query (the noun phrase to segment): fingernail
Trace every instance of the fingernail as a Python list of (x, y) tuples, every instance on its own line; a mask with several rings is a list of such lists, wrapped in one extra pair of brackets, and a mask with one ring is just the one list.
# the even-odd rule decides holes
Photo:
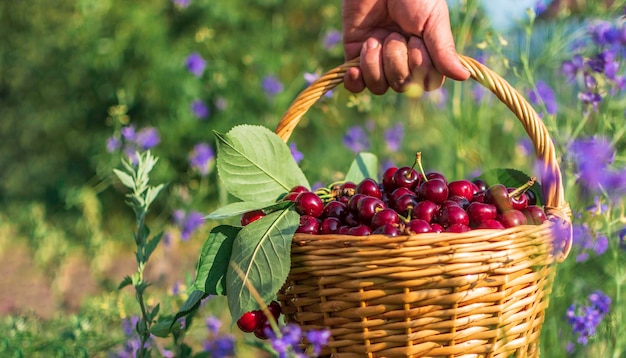
[(380, 46), (380, 44), (378, 40), (373, 38), (371, 38), (366, 41), (366, 49), (374, 49)]

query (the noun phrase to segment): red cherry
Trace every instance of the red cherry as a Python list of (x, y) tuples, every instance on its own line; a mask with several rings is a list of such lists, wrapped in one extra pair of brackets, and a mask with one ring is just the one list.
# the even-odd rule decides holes
[(392, 192), (395, 188), (395, 185), (393, 181), (393, 177), (395, 173), (398, 169), (397, 167), (391, 167), (387, 169), (386, 169), (383, 175), (382, 179), (382, 183), (384, 190), (388, 192)]
[(237, 322), (237, 326), (244, 332), (249, 333), (254, 332), (261, 325), (262, 319), (261, 321), (263, 315), (261, 310), (255, 310), (253, 311), (247, 312), (242, 315)]
[(384, 224), (372, 232), (372, 234), (378, 234), (390, 236), (395, 237), (399, 235), (399, 231), (397, 227), (393, 225), (389, 224)]
[(282, 312), (282, 309), (280, 305), (277, 301), (273, 301), (268, 305), (268, 309), (272, 314), (274, 318), (274, 319), (278, 320)]
[(362, 194), (378, 198), (382, 198), (382, 194), (379, 187), (378, 183), (374, 179), (366, 178), (361, 181), (356, 188), (356, 192)]
[(530, 205), (523, 209), (522, 212), (526, 217), (529, 224), (539, 225), (544, 222), (547, 218), (545, 213), (543, 209), (541, 207), (534, 205)]
[(295, 204), (295, 210), (301, 215), (309, 215), (317, 218), (321, 215), (324, 209), (324, 205), (323, 202), (319, 196), (312, 192), (307, 191), (300, 193), (296, 199)]
[(475, 184), (472, 183), (468, 180), (457, 180), (455, 181), (449, 182), (448, 186), (449, 190), (449, 196), (454, 196), (454, 195), (466, 198), (470, 202), (473, 200)]
[(449, 192), (447, 184), (443, 180), (437, 179), (431, 179), (422, 183), (419, 189), (419, 196), (425, 200), (429, 200), (437, 204), (442, 204), (448, 197)]
[(525, 215), (520, 211), (512, 209), (505, 212), (500, 216), (502, 216), (501, 220), (500, 220), (505, 228), (508, 228), (527, 224), (527, 220)]
[(254, 335), (258, 338), (262, 340), (266, 340), (269, 339), (269, 333), (272, 329), (270, 324), (268, 323), (267, 323), (262, 326), (254, 330)]
[(242, 214), (240, 221), (241, 225), (245, 226), (265, 216), (265, 213), (261, 210), (256, 210), (248, 212)]
[(300, 215), (300, 223), (297, 229), (296, 228), (296, 233), (314, 234), (314, 235), (319, 233), (319, 223), (318, 219), (309, 215)]
[(421, 219), (412, 219), (407, 225), (405, 229), (409, 235), (423, 233), (427, 233), (432, 232), (432, 228), (430, 224), (426, 221)]
[(417, 203), (413, 209), (411, 213), (412, 214), (412, 218), (425, 220), (427, 222), (432, 223), (437, 215), (439, 209), (439, 205), (438, 205), (433, 202), (428, 200), (424, 200)]
[(482, 222), (475, 228), (480, 229), (505, 229), (504, 225), (499, 221), (494, 219), (489, 219), (487, 220)]

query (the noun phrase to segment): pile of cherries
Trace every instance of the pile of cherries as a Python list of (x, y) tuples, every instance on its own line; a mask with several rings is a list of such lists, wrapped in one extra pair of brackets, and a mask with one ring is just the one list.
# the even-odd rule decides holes
[[(338, 183), (314, 192), (300, 186), (294, 187), (282, 200), (294, 201), (296, 211), (301, 215), (297, 233), (318, 234), (336, 234), (362, 236), (373, 234), (382, 234), (391, 236), (449, 232), (458, 233), (476, 229), (503, 229), (526, 224), (540, 224), (547, 219), (542, 208), (536, 205), (536, 196), (529, 189), (534, 179), (519, 188), (506, 187), (502, 184), (489, 185), (481, 179), (448, 181), (444, 175), (438, 172), (420, 173), (412, 167), (392, 167), (385, 171), (380, 184), (370, 177), (358, 183), (348, 182)], [(265, 215), (263, 211), (253, 211), (243, 215), (241, 220), (243, 226)]]

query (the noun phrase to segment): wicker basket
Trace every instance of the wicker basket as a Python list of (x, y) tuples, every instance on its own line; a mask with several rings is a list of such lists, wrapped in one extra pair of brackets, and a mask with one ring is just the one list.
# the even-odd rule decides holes
[[(304, 330), (327, 328), (332, 332), (330, 340), (322, 355), (341, 357), (539, 357), (538, 342), (557, 263), (565, 259), (571, 244), (571, 237), (559, 248), (554, 247), (552, 231), (555, 218), (569, 225), (571, 212), (564, 198), (560, 172), (550, 136), (537, 114), (524, 98), (503, 79), (480, 63), (468, 57), (460, 56), (461, 61), (470, 72), (472, 78), (492, 91), (518, 117), (534, 145), (537, 157), (544, 163), (549, 182), (543, 182), (546, 214), (552, 219), (540, 225), (525, 225), (502, 230), (474, 230), (463, 233), (424, 234), (395, 237), (373, 235), (361, 237), (338, 235), (318, 235), (296, 234), (293, 241), (291, 272), (279, 296), (287, 321), (299, 323)], [(346, 70), (359, 64), (357, 59), (346, 63), (327, 73), (302, 92), (291, 105), (276, 129), (276, 133), (286, 141), (303, 115), (323, 94), (341, 83)]]

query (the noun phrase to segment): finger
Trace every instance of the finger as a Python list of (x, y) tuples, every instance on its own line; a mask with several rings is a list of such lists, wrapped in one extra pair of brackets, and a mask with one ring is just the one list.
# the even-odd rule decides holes
[(426, 91), (432, 91), (439, 88), (443, 85), (445, 78), (443, 74), (436, 68), (432, 61), (424, 42), (420, 37), (412, 36), (408, 42), (408, 61), (411, 74), (411, 82), (419, 85)]
[(410, 80), (410, 73), (408, 59), (408, 53), (407, 42), (404, 36), (398, 33), (391, 33), (385, 40), (383, 47), (383, 68), (385, 77), (387, 82), (392, 89), (398, 92), (402, 92), (404, 90), (405, 86)]
[(365, 84), (363, 78), (361, 74), (361, 70), (357, 67), (349, 68), (344, 75), (344, 85), (345, 89), (351, 92), (356, 93), (362, 92), (365, 88)]
[(442, 74), (456, 80), (465, 80), (469, 78), (470, 74), (468, 70), (463, 66), (458, 58), (451, 30), (448, 8), (445, 1), (439, 1), (431, 13), (430, 18), (426, 21), (423, 32), (423, 40), (434, 65)]
[(384, 75), (382, 57), (382, 45), (380, 40), (376, 38), (368, 38), (365, 42), (362, 48), (360, 60), (360, 66), (363, 79), (367, 88), (374, 94), (380, 95), (385, 93), (389, 87)]

